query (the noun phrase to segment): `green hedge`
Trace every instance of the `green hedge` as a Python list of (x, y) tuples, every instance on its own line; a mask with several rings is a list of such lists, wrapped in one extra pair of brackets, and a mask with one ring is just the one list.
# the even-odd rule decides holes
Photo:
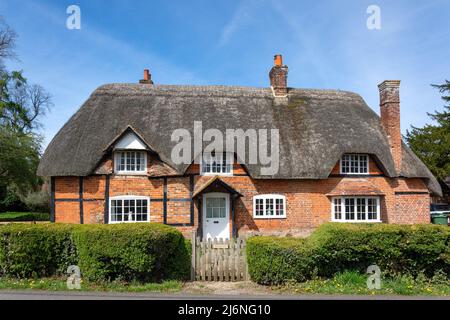
[(190, 262), (182, 234), (174, 228), (162, 224), (146, 223), (137, 223), (135, 224), (120, 224), (110, 225), (106, 227), (102, 225), (92, 225), (74, 229), (74, 242), (79, 254), (79, 266), (84, 276), (89, 280), (125, 280), (158, 281), (164, 279), (177, 279), (185, 277), (189, 271), (186, 267), (185, 261)]
[(72, 264), (76, 264), (77, 260), (76, 248), (73, 243), (71, 235), (74, 225), (38, 224), (8, 224), (0, 227), (0, 274), (18, 277), (24, 277), (47, 276), (64, 273), (67, 267)]
[(0, 213), (0, 222), (6, 222), (37, 221), (49, 221), (50, 219), (50, 214), (48, 213), (23, 212), (22, 212), (3, 212), (5, 213)]
[(79, 265), (83, 278), (96, 281), (100, 280), (153, 281), (172, 279), (186, 279), (190, 273), (190, 256), (188, 248), (181, 233), (172, 227), (151, 223), (140, 223), (138, 224), (88, 225), (46, 224), (36, 225), (14, 224), (0, 226), (0, 274), (18, 277), (38, 277), (64, 274), (69, 265)]
[(308, 279), (313, 271), (312, 251), (310, 246), (306, 240), (302, 239), (287, 238), (267, 237), (261, 237), (251, 237), (247, 242), (247, 261), (250, 275), (253, 281), (262, 284), (279, 284), (291, 280), (299, 281), (304, 281)]
[(447, 226), (426, 225), (351, 224), (329, 223), (321, 226), (307, 239), (280, 238), (268, 237), (253, 237), (248, 240), (247, 247), (247, 252), (250, 274), (253, 280), (262, 284), (277, 284), (292, 280), (301, 282), (314, 276), (330, 277), (339, 272), (346, 271), (352, 271), (365, 272), (368, 266), (372, 264), (377, 264), (385, 275), (403, 274), (416, 275), (421, 272), (431, 277), (439, 269), (450, 275), (450, 230)]

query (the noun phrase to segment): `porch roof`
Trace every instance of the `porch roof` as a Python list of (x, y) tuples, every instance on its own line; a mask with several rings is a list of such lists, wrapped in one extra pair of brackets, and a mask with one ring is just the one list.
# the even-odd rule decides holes
[(212, 191), (216, 191), (218, 189), (223, 189), (229, 193), (237, 197), (241, 197), (243, 195), (242, 194), (221, 179), (220, 178), (220, 177), (216, 175), (209, 180), (204, 184), (193, 194), (192, 198), (195, 198), (200, 195), (204, 193)]
[(325, 195), (330, 196), (381, 196), (385, 194), (368, 180), (366, 179), (343, 179), (328, 193)]

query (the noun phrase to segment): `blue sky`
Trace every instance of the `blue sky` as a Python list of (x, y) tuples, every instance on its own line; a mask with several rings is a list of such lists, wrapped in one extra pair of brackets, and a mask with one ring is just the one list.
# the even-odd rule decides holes
[[(0, 14), (18, 34), (17, 51), (20, 61), (7, 64), (10, 69), (23, 69), (30, 82), (42, 84), (51, 94), (55, 105), (52, 110), (42, 121), (46, 145), (98, 85), (119, 82), (136, 82), (142, 78), (142, 69), (150, 68), (155, 83), (167, 84), (230, 85), (265, 87), (269, 85), (268, 72), (273, 62), (273, 55), (280, 52), (289, 68), (288, 85), (292, 87), (341, 89), (358, 92), (375, 111), (379, 113), (377, 84), (386, 79), (402, 79), (401, 90), (402, 132), (412, 125), (421, 126), (430, 121), (425, 113), (444, 109), (438, 91), (429, 85), (450, 79), (450, 0), (412, 1), (377, 0), (365, 1), (285, 1), (281, 0), (203, 1), (87, 1), (1, 0)], [(81, 7), (81, 30), (67, 30), (66, 25), (66, 8), (73, 3)], [(381, 8), (381, 30), (370, 30), (366, 27), (367, 7), (374, 4)]]

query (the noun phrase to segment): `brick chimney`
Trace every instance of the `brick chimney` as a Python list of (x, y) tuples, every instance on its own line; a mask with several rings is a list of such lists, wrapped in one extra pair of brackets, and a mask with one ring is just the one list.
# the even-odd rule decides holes
[(287, 81), (288, 67), (285, 65), (283, 65), (282, 58), (281, 54), (274, 55), (274, 65), (269, 73), (270, 83), (275, 97), (287, 97)]
[(144, 78), (139, 81), (139, 83), (144, 84), (153, 84), (153, 81), (151, 79), (151, 75), (149, 71), (149, 69), (144, 69)]
[(396, 170), (398, 174), (401, 172), (402, 162), (402, 140), (400, 126), (400, 101), (399, 92), (400, 80), (386, 80), (378, 85), (380, 96), (380, 109), (381, 123), (388, 137), (391, 150)]

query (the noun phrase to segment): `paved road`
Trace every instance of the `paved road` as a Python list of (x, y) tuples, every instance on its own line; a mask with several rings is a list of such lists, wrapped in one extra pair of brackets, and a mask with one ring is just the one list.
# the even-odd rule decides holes
[(181, 293), (168, 294), (164, 293), (115, 293), (93, 292), (75, 292), (70, 291), (54, 292), (34, 290), (0, 290), (0, 300), (181, 300), (246, 300), (266, 300), (289, 299), (314, 300), (332, 299), (333, 300), (363, 300), (367, 299), (374, 300), (420, 300), (424, 299), (429, 300), (450, 300), (450, 296), (444, 297), (420, 296), (390, 296), (386, 295), (374, 296), (343, 295), (339, 296), (335, 295), (261, 295), (201, 295)]

